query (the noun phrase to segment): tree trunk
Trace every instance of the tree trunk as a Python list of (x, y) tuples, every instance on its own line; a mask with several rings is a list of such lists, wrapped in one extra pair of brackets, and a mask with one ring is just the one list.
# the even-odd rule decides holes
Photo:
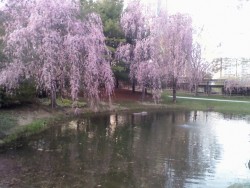
[(142, 101), (144, 101), (145, 97), (145, 93), (146, 89), (144, 86), (142, 89)]
[(198, 88), (196, 83), (194, 86), (195, 86), (194, 90), (195, 88), (195, 94), (193, 95), (197, 96), (198, 92)]
[(177, 83), (177, 79), (174, 78), (173, 81), (173, 103), (176, 103), (176, 93)]
[(206, 92), (208, 96), (209, 94), (209, 80), (206, 85)]
[(51, 94), (51, 97), (50, 95), (51, 99), (51, 107), (52, 109), (56, 107), (57, 106), (56, 101), (56, 90), (55, 83), (54, 85), (52, 81), (51, 86), (51, 92), (50, 90)]
[(135, 93), (135, 78), (133, 78), (132, 83), (132, 93)]
[(115, 87), (117, 90), (119, 87), (119, 80), (120, 79), (116, 78), (116, 82)]

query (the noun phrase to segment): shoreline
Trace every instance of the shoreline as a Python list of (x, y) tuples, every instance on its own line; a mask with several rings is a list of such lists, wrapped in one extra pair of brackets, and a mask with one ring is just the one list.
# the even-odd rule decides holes
[[(7, 132), (9, 132), (2, 138), (0, 138), (0, 152), (9, 148), (10, 149), (22, 147), (18, 145), (14, 146), (14, 143), (20, 140), (28, 139), (29, 137), (40, 133), (44, 131), (49, 128), (52, 124), (65, 119), (75, 118), (83, 116), (89, 116), (105, 114), (114, 113), (119, 113), (132, 112), (130, 113), (141, 111), (152, 111), (169, 110), (166, 105), (162, 104), (155, 105), (154, 103), (146, 104), (141, 103), (134, 107), (130, 107), (130, 108), (119, 105), (117, 106), (112, 106), (112, 108), (104, 107), (104, 109), (99, 109), (98, 111), (94, 111), (89, 108), (84, 107), (79, 109), (81, 111), (74, 115), (74, 110), (70, 107), (61, 107), (54, 109), (50, 109), (50, 107), (39, 106), (40, 109), (32, 111), (33, 114), (29, 114), (30, 110), (30, 105), (27, 109), (27, 106), (22, 108), (14, 109), (8, 110), (10, 109), (4, 109), (0, 110), (11, 113), (25, 109), (24, 115), (26, 112), (28, 117), (23, 117), (23, 114), (19, 115), (17, 118), (16, 126)], [(38, 112), (38, 111), (44, 115), (35, 116)], [(17, 119), (21, 117), (24, 119)], [(19, 123), (21, 122), (28, 122), (26, 123)], [(1, 134), (1, 129), (0, 132)]]
[[(18, 148), (18, 146), (12, 146), (16, 141), (29, 138), (30, 136), (38, 134), (42, 132), (48, 128), (54, 123), (66, 119), (79, 117), (84, 116), (96, 115), (106, 113), (117, 113), (147, 111), (165, 111), (186, 110), (190, 111), (194, 110), (201, 111), (211, 111), (223, 113), (228, 114), (242, 115), (246, 115), (250, 114), (250, 107), (249, 103), (242, 103), (237, 106), (234, 103), (233, 105), (226, 102), (220, 102), (209, 100), (204, 101), (199, 99), (195, 100), (185, 99), (189, 97), (179, 97), (176, 104), (172, 103), (170, 97), (166, 94), (162, 99), (161, 103), (157, 104), (151, 101), (129, 100), (115, 100), (110, 107), (108, 103), (102, 102), (98, 111), (94, 111), (89, 108), (85, 106), (81, 106), (77, 114), (74, 114), (74, 109), (70, 106), (60, 106), (52, 110), (48, 105), (40, 104), (31, 104), (13, 108), (9, 109), (0, 109), (0, 112), (2, 112), (2, 117), (9, 116), (9, 120), (7, 117), (6, 123), (11, 120), (15, 119), (15, 125), (7, 131), (3, 131), (0, 126), (0, 152), (9, 148)], [(4, 132), (5, 135), (1, 134)]]

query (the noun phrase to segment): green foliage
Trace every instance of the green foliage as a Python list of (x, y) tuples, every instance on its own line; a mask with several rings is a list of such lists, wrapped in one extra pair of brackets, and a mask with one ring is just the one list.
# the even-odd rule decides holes
[(4, 139), (3, 142), (5, 144), (11, 143), (12, 142), (20, 138), (24, 138), (41, 132), (46, 129), (48, 125), (45, 120), (36, 120), (32, 122), (32, 123), (25, 126), (19, 127), (17, 129), (15, 132), (16, 133), (11, 134)]
[(42, 120), (36, 120), (34, 121), (30, 124), (26, 126), (25, 125), (25, 129), (24, 127), (21, 132), (26, 133), (28, 135), (30, 135), (40, 132), (40, 131), (45, 129), (46, 127), (46, 121)]
[(121, 32), (120, 28), (116, 21), (109, 19), (108, 18), (105, 22), (105, 25), (104, 30), (105, 36), (110, 37), (120, 37), (122, 33)]
[(16, 126), (17, 122), (17, 120), (12, 116), (6, 113), (1, 113), (0, 116), (0, 133), (2, 132), (6, 132), (12, 128)]
[(129, 73), (129, 69), (125, 63), (124, 62), (120, 62), (115, 65), (113, 67), (112, 65), (112, 69), (116, 80), (116, 87), (119, 87), (119, 81), (122, 81), (128, 83), (130, 82)]
[(129, 82), (130, 78), (129, 80), (129, 73), (128, 68), (127, 70), (124, 66), (116, 65), (117, 66), (113, 66), (112, 69), (114, 74), (117, 80), (118, 79), (122, 81)]
[(0, 88), (0, 107), (3, 106), (5, 106), (6, 100), (6, 93), (3, 88)]
[[(106, 38), (106, 44), (111, 52), (113, 59), (116, 49), (121, 42), (126, 42), (125, 37), (123, 32), (120, 26), (120, 20), (121, 14), (123, 10), (123, 0), (101, 0), (96, 2), (96, 11), (101, 17), (104, 27), (104, 34)], [(117, 86), (119, 80), (128, 82), (129, 80), (129, 72), (125, 64), (121, 62), (117, 62), (116, 64), (112, 66), (112, 69), (116, 79), (117, 83)]]
[[(71, 99), (61, 98), (57, 98), (56, 100), (56, 104), (60, 107), (80, 107), (78, 108), (86, 107), (87, 105), (87, 103), (82, 101), (75, 102), (73, 105), (73, 101)], [(40, 102), (44, 105), (48, 105), (46, 106), (50, 105), (51, 102), (50, 101), (48, 98), (44, 98), (46, 99), (41, 99)]]
[(96, 12), (96, 3), (92, 0), (81, 0), (82, 10), (82, 15), (85, 16), (90, 13), (95, 12)]
[(57, 99), (57, 104), (62, 107), (72, 107), (73, 104), (73, 107), (77, 107), (81, 108), (82, 107), (86, 107), (87, 105), (87, 103), (82, 101), (81, 102), (79, 101), (73, 103), (73, 101), (69, 99)]
[(104, 27), (104, 33), (107, 38), (124, 38), (124, 36), (119, 23), (121, 14), (123, 9), (123, 1), (121, 0), (100, 0), (102, 1), (97, 1), (96, 6), (96, 12), (100, 14)]
[(7, 93), (4, 88), (0, 88), (0, 107), (5, 107), (17, 104), (25, 103), (29, 103), (34, 102), (36, 95), (36, 90), (34, 82), (33, 83), (32, 79), (27, 79), (23, 81), (17, 89), (12, 91), (11, 94)]
[(106, 38), (106, 42), (105, 40), (107, 47), (108, 45), (109, 50), (113, 53), (115, 53), (116, 49), (120, 43), (127, 41), (123, 38)]
[(119, 65), (115, 66), (112, 68), (114, 72), (122, 72), (126, 71), (126, 68), (123, 66), (122, 66)]
[(36, 95), (36, 89), (34, 81), (31, 79), (27, 79), (29, 80), (24, 80), (20, 85), (20, 87), (16, 90), (15, 99), (19, 101), (21, 103), (31, 102), (35, 99)]
[[(93, 12), (95, 12), (99, 14), (102, 20), (104, 33), (106, 40), (105, 42), (112, 55), (113, 59), (112, 61), (114, 62), (114, 56), (116, 49), (121, 42), (125, 42), (126, 41), (122, 30), (120, 26), (120, 20), (121, 14), (123, 10), (123, 0), (101, 0), (97, 1), (89, 0), (81, 0), (83, 15)], [(117, 81), (120, 80), (127, 81), (129, 80), (128, 76), (128, 72), (126, 68), (122, 63), (118, 62), (112, 67), (114, 75), (115, 75)]]
[(89, 0), (81, 0), (82, 9), (83, 15), (85, 15), (92, 12), (99, 14), (102, 20), (103, 26), (104, 34), (106, 38), (106, 44), (111, 47), (116, 48), (121, 41), (119, 40), (124, 39), (124, 35), (121, 29), (120, 24), (120, 19), (123, 8), (123, 1), (121, 0), (101, 0), (97, 1)]

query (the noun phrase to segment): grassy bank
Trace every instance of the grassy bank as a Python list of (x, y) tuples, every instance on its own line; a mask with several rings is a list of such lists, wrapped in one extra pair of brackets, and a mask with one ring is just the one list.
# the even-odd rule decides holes
[[(38, 106), (32, 106), (27, 110), (14, 109), (10, 111), (6, 110), (1, 110), (0, 117), (0, 149), (7, 145), (7, 146), (14, 141), (17, 140), (29, 137), (31, 135), (38, 134), (46, 129), (55, 122), (63, 119), (67, 120), (70, 118), (74, 118), (74, 109), (71, 108), (72, 102), (68, 99), (63, 101), (57, 101), (60, 107), (54, 110), (50, 109), (48, 101), (43, 102)], [(133, 98), (132, 93), (128, 93), (128, 97), (120, 98), (115, 99), (111, 108), (110, 109), (107, 103), (102, 103), (98, 112), (98, 113), (105, 112), (138, 111), (161, 110), (175, 109), (176, 110), (190, 110), (213, 111), (234, 114), (250, 114), (250, 103), (238, 103), (214, 101), (208, 101), (184, 99), (177, 98), (177, 104), (174, 104), (169, 96), (171, 92), (164, 92), (162, 96), (162, 103), (157, 105), (152, 102), (151, 98), (143, 102), (142, 102), (139, 94), (137, 98)], [(231, 97), (221, 96), (197, 96), (197, 98), (220, 99), (250, 101), (250, 97), (243, 97), (235, 96)], [(86, 102), (82, 102), (77, 105), (80, 109), (80, 115), (90, 115), (95, 113), (86, 106)], [(178, 91), (177, 96), (193, 97), (193, 95), (187, 93), (179, 92)], [(20, 124), (20, 116), (24, 119), (21, 125)], [(25, 120), (29, 119), (29, 121)]]
[[(172, 97), (168, 97), (172, 94), (169, 92), (164, 92), (162, 98), (162, 103), (167, 105), (170, 108), (183, 109), (192, 110), (215, 111), (225, 113), (240, 114), (244, 115), (245, 114), (250, 114), (250, 103), (241, 103), (226, 101), (209, 101), (197, 100), (185, 99), (177, 98), (177, 100), (176, 105), (172, 103)], [(250, 97), (240, 96), (224, 96), (218, 95), (206, 96), (202, 95), (204, 96), (195, 96), (195, 98), (205, 99), (214, 99), (229, 100), (236, 101), (234, 100), (241, 101), (246, 101), (250, 102)], [(178, 96), (190, 97), (194, 97), (193, 95), (186, 93), (181, 92), (177, 93), (177, 95)]]
[(35, 120), (31, 123), (24, 126), (17, 127), (16, 129), (12, 130), (12, 132), (7, 136), (3, 139), (1, 140), (0, 145), (1, 147), (1, 141), (3, 145), (4, 144), (9, 144), (14, 141), (18, 139), (39, 133), (47, 128), (47, 124), (46, 120), (44, 120), (38, 119), (40, 120)]
[[(21, 146), (22, 146), (22, 142), (24, 142), (29, 137), (40, 133), (47, 129), (54, 124), (65, 120), (65, 121), (69, 119), (69, 118), (73, 118), (72, 114), (67, 114), (59, 112), (55, 112), (51, 114), (53, 115), (51, 116), (45, 117), (43, 118), (35, 119), (30, 123), (23, 125), (19, 125), (15, 117), (8, 115), (11, 117), (9, 117), (11, 121), (15, 121), (15, 125), (6, 129), (4, 137), (0, 138), (0, 151), (5, 149), (8, 148), (17, 148)], [(19, 142), (15, 141), (20, 141), (20, 144)]]

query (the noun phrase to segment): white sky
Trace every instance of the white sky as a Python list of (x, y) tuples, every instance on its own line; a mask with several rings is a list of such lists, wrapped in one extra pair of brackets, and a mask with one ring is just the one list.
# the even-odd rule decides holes
[[(163, 5), (166, 6), (166, 1), (168, 12), (171, 14), (178, 12), (191, 14), (193, 22), (196, 27), (203, 27), (202, 35), (200, 40), (203, 46), (206, 50), (205, 57), (209, 60), (216, 57), (233, 57), (231, 58), (250, 57), (250, 1), (244, 0), (160, 0)], [(159, 0), (142, 0), (148, 2), (157, 4)]]
[(167, 0), (167, 7), (169, 14), (179, 12), (188, 13), (192, 16), (194, 24), (199, 27), (203, 27), (201, 42), (206, 49), (206, 58), (210, 59), (216, 57), (250, 57), (250, 2), (246, 2), (245, 0), (239, 1), (241, 0)]

